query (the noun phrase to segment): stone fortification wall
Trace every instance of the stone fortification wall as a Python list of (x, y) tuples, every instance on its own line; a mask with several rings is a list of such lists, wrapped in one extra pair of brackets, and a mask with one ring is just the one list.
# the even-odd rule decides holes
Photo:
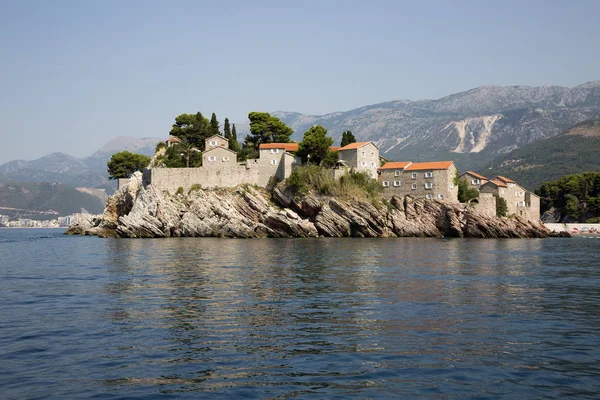
[(254, 184), (261, 186), (266, 186), (270, 175), (261, 174), (261, 169), (256, 166), (253, 168), (249, 168), (245, 165), (241, 165), (234, 168), (219, 169), (195, 168), (155, 168), (144, 171), (144, 184), (151, 184), (155, 187), (161, 190), (175, 191), (181, 186), (186, 192), (195, 184), (199, 184), (202, 188), (233, 187), (243, 183)]
[(478, 198), (471, 200), (468, 204), (479, 212), (490, 217), (496, 217), (496, 199), (493, 194), (489, 193), (480, 193)]

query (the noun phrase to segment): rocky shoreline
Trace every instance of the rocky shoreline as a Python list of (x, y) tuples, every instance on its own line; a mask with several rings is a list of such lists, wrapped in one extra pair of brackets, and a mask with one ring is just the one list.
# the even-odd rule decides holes
[(67, 230), (65, 234), (82, 235), (96, 235), (102, 237), (145, 238), (185, 237), (271, 238), (310, 237), (461, 237), (484, 238), (526, 238), (571, 237), (568, 233), (551, 232), (541, 224), (514, 218), (489, 217), (463, 205), (434, 200), (393, 197), (389, 202), (373, 202), (366, 200), (349, 200), (311, 194), (296, 196), (280, 184), (270, 192), (253, 186), (242, 186), (232, 189), (198, 189), (183, 193), (171, 194), (160, 191), (151, 185), (143, 185), (141, 173), (136, 173), (127, 184), (109, 197), (103, 214), (80, 222)]

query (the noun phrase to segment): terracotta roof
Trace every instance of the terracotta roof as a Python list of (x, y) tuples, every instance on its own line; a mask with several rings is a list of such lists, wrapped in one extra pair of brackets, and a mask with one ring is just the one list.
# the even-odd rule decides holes
[(205, 140), (207, 140), (211, 139), (215, 137), (219, 138), (223, 140), (227, 140), (228, 142), (228, 139), (223, 136), (219, 134), (214, 134), (216, 135), (211, 135), (211, 136), (206, 138)]
[(467, 174), (471, 175), (479, 179), (487, 180), (489, 179), (481, 175), (471, 171), (466, 171), (465, 173), (461, 174), (461, 176)]
[(411, 162), (388, 162), (378, 169), (381, 169), (379, 170), (390, 169), (403, 169), (405, 168), (411, 164)]
[(501, 176), (497, 176), (493, 179), (498, 180), (500, 180), (506, 183), (515, 183), (514, 181), (505, 177)]
[(338, 151), (342, 148), (339, 146), (330, 146), (330, 151)]
[(348, 150), (357, 149), (370, 143), (372, 142), (354, 142), (356, 143), (351, 143), (339, 149), (341, 151)]
[(507, 185), (503, 182), (495, 179), (493, 180), (489, 181), (499, 187), (507, 187)]
[(172, 143), (178, 143), (182, 141), (179, 138), (172, 136), (168, 138), (167, 142)]
[(453, 163), (452, 161), (441, 161), (439, 162), (431, 162), (417, 163), (413, 163), (406, 168), (407, 171), (424, 170), (441, 170), (450, 168)]
[(262, 143), (264, 144), (260, 144), (259, 149), (283, 149), (286, 151), (297, 151), (300, 144), (296, 143)]

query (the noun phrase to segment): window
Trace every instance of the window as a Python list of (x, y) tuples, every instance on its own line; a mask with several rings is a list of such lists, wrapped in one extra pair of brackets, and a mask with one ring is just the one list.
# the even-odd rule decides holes
[(225, 162), (229, 162), (230, 158), (228, 157), (223, 157), (222, 161)]
[(417, 173), (412, 173), (412, 179), (416, 179), (417, 177)]
[(402, 171), (400, 170), (395, 170), (395, 174), (393, 175), (397, 176), (401, 176)]
[(363, 150), (362, 152), (362, 156), (365, 156), (365, 152)]
[(209, 162), (215, 162), (216, 160), (216, 156), (209, 156), (208, 159)]
[(362, 161), (361, 164), (361, 166), (365, 167), (366, 166), (366, 162)]
[(431, 194), (427, 194), (426, 197), (428, 199), (433, 199), (433, 195)]
[(432, 178), (432, 176), (433, 176), (431, 171), (427, 171), (429, 172), (425, 172), (424, 176), (426, 177), (424, 178)]
[(433, 183), (429, 182), (428, 182), (424, 184), (425, 189), (432, 189), (433, 187)]
[(277, 154), (279, 153), (279, 149), (272, 149), (270, 150), (271, 154)]
[(417, 184), (412, 184), (412, 190), (416, 190), (417, 188)]
[(277, 163), (277, 161), (275, 160), (271, 160), (271, 164), (274, 165), (278, 164)]
[(211, 141), (210, 144), (212, 146), (217, 146), (217, 142), (215, 141)]
[(444, 199), (444, 195), (442, 194), (438, 194), (438, 198), (440, 199)]
[(384, 187), (389, 187), (389, 181), (383, 181), (382, 183)]
[(395, 182), (394, 180), (393, 186), (397, 187), (401, 186), (401, 181), (396, 180)]
[(373, 161), (371, 164), (371, 167), (375, 168), (373, 167), (375, 167), (375, 163)]
[(450, 183), (450, 189), (453, 189), (454, 187), (454, 183)]
[(478, 185), (480, 184), (480, 180), (478, 179), (473, 179), (471, 183), (474, 185)]

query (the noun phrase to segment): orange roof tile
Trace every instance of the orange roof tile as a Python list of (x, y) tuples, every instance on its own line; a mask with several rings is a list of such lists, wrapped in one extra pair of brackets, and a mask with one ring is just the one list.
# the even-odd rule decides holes
[(487, 180), (489, 179), (481, 175), (471, 171), (466, 171), (465, 173), (461, 174), (461, 176), (467, 174), (469, 174), (479, 179)]
[(356, 143), (351, 143), (339, 149), (341, 151), (348, 150), (357, 149), (361, 147), (370, 143), (372, 142), (354, 142)]
[(497, 176), (493, 179), (498, 180), (500, 180), (507, 183), (515, 183), (514, 181), (505, 177), (501, 176)]
[(379, 170), (390, 169), (403, 169), (405, 168), (411, 164), (411, 162), (388, 162), (378, 169), (381, 169)]
[(507, 187), (507, 186), (504, 182), (497, 180), (494, 179), (494, 180), (489, 181), (497, 186), (502, 187)]
[(286, 151), (297, 151), (300, 144), (296, 143), (262, 143), (264, 144), (260, 144), (259, 149), (283, 149)]
[(424, 170), (441, 170), (450, 168), (453, 163), (452, 161), (441, 161), (439, 162), (429, 162), (417, 163), (413, 163), (406, 168), (407, 171)]
[(179, 138), (175, 137), (169, 137), (167, 141), (171, 143), (178, 143), (182, 141)]
[(332, 151), (338, 151), (342, 148), (339, 146), (330, 146), (329, 150)]

